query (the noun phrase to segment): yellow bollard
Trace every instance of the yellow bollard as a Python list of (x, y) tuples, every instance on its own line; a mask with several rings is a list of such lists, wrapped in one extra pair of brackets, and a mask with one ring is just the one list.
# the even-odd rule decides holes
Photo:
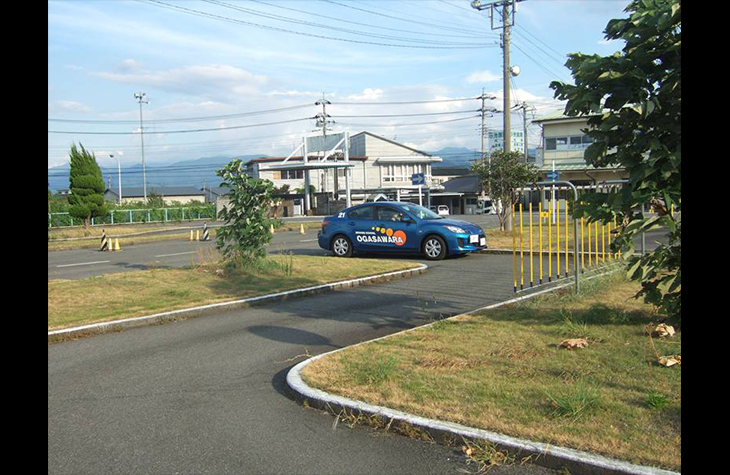
[(602, 252), (602, 263), (605, 263), (605, 224), (602, 224), (601, 229), (601, 234)]
[(533, 261), (533, 235), (532, 231), (533, 227), (533, 218), (532, 201), (530, 201), (529, 206), (529, 215), (530, 249), (530, 285), (532, 288), (534, 284)]
[(610, 220), (607, 226), (608, 246), (609, 248), (608, 257), (609, 263), (612, 259), (612, 254), (610, 250), (611, 242), (612, 242), (611, 229), (611, 223)]
[(585, 251), (584, 230), (584, 219), (585, 218), (581, 217), (581, 249), (580, 253), (581, 257), (581, 272), (585, 272)]
[(520, 232), (520, 263), (521, 273), (520, 286), (520, 290), (524, 290), (524, 261), (523, 238), (523, 225), (522, 204), (520, 201), (519, 208)]
[(199, 241), (200, 241), (200, 231), (198, 230), (196, 230), (196, 239), (194, 240)]
[(306, 234), (305, 231), (303, 224), (303, 223), (299, 226), (301, 226), (300, 230), (300, 234), (304, 235)]
[(542, 249), (543, 243), (542, 220), (542, 194), (541, 192), (539, 207), (540, 218), (539, 221), (539, 283), (542, 284), (543, 272), (543, 256)]
[(557, 262), (556, 279), (559, 279), (561, 274), (560, 269), (560, 209), (559, 202), (560, 204), (559, 198), (556, 203), (556, 219), (557, 217), (556, 226), (556, 256)]
[(566, 195), (565, 212), (565, 227), (564, 225), (565, 233), (565, 276), (568, 277), (569, 267), (568, 253), (569, 239), (569, 235), (568, 231), (569, 226), (568, 211), (568, 203)]
[(514, 226), (515, 206), (513, 203), (512, 218), (513, 225), (512, 228), (512, 234), (513, 264), (514, 286), (514, 292), (518, 291), (517, 290), (517, 274), (516, 251), (516, 226)]
[(272, 235), (276, 233), (275, 232), (273, 224), (271, 224), (270, 227), (270, 232)]
[(193, 241), (194, 239), (193, 240), (194, 233), (193, 235), (193, 230), (190, 231), (190, 236), (189, 241)]
[(595, 223), (595, 243), (596, 265), (600, 264), (599, 258), (600, 258), (598, 241), (599, 237), (598, 236), (599, 232), (598, 234), (599, 225), (597, 220)]
[(588, 255), (589, 267), (593, 266), (592, 259), (592, 250), (591, 229), (591, 225), (590, 220), (587, 225), (587, 231)]
[[(552, 270), (552, 219), (548, 211), (548, 239), (549, 243), (548, 256), (548, 282), (551, 282)], [(549, 205), (550, 210), (552, 211), (553, 201), (551, 198)]]
[(119, 240), (117, 237), (115, 240), (114, 250), (117, 251), (121, 251), (120, 244), (119, 245)]
[[(618, 229), (618, 221), (616, 217), (616, 215), (614, 215), (613, 218), (613, 228), (614, 230)], [(616, 251), (616, 259), (621, 259), (621, 249), (619, 249), (617, 253)]]

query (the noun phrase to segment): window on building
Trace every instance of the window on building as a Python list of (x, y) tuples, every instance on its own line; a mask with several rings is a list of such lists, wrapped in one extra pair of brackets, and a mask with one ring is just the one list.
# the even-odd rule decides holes
[[(304, 171), (302, 170), (285, 170), (281, 171), (281, 179), (285, 180), (302, 179), (304, 178)], [(276, 171), (275, 174), (277, 173)]]

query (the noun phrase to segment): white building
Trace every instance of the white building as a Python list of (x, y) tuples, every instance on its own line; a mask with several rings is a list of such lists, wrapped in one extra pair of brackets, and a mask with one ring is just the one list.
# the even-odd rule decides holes
[[(412, 185), (412, 174), (424, 173), (425, 183), (422, 187), (421, 201), (427, 206), (428, 191), (442, 189), (433, 183), (431, 167), (433, 163), (442, 162), (441, 158), (368, 132), (362, 132), (350, 137), (349, 161), (351, 165), (350, 184), (352, 203), (357, 204), (365, 201), (374, 194), (383, 193), (395, 200), (419, 202), (418, 185)], [(250, 159), (246, 164), (246, 172), (250, 176), (271, 180), (278, 189), (287, 184), (291, 192), (305, 187), (304, 170), (277, 170), (270, 167), (282, 164), (284, 157)], [(340, 203), (345, 201), (345, 168), (310, 170), (310, 182), (316, 193), (325, 193)], [(329, 164), (344, 163), (344, 157), (341, 153), (328, 159)], [(291, 156), (287, 163), (292, 164), (303, 163), (303, 156)], [(312, 153), (308, 155), (310, 164), (316, 160), (316, 154)]]

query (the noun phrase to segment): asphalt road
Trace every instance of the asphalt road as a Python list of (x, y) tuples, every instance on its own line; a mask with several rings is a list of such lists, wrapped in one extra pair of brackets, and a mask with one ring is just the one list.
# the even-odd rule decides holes
[[(285, 393), (285, 373), (306, 354), (314, 355), (429, 322), (438, 317), (454, 314), (511, 298), (511, 255), (473, 255), (430, 263), (430, 270), (421, 276), (177, 322), (48, 345), (48, 473), (196, 473), (361, 474), (384, 473), (441, 474), (475, 472), (458, 450), (359, 427), (350, 429), (341, 424), (333, 428), (334, 417), (297, 404)], [(555, 473), (534, 465), (492, 470), (494, 474), (550, 474)]]

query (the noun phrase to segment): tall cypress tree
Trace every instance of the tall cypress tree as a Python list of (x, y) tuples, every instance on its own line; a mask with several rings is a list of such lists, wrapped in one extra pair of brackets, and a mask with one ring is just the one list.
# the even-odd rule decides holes
[(85, 226), (88, 226), (91, 218), (107, 215), (104, 197), (104, 184), (100, 169), (93, 154), (89, 152), (80, 144), (80, 150), (77, 149), (76, 145), (72, 144), (69, 155), (70, 159), (70, 193), (68, 199), (70, 205), (69, 212), (72, 217), (84, 220)]

